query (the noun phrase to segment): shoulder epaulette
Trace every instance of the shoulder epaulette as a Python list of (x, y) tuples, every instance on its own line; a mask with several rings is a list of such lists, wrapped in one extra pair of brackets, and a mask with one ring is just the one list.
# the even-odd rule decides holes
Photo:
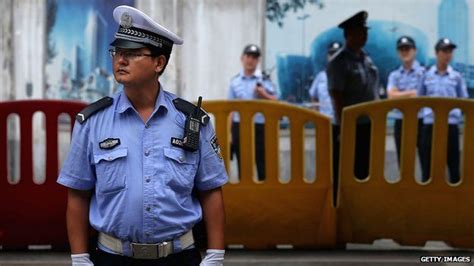
[(240, 73), (238, 73), (235, 75), (230, 79), (231, 81), (239, 77), (240, 75)]
[(81, 124), (82, 124), (91, 116), (97, 112), (113, 104), (113, 98), (106, 96), (108, 97), (104, 97), (97, 101), (89, 105), (79, 112), (76, 116), (76, 120)]
[[(193, 113), (195, 109), (197, 106), (185, 100), (180, 98), (177, 98), (173, 100), (173, 102), (174, 106), (180, 111), (184, 113), (187, 116)], [(200, 111), (199, 115), (200, 119), (202, 125), (207, 125), (210, 119), (209, 115), (201, 108)]]

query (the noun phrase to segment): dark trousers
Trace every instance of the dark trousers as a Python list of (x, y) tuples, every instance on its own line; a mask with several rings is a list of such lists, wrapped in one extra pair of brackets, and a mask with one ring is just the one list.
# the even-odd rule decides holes
[[(448, 166), (450, 176), (449, 181), (452, 183), (457, 183), (460, 179), (460, 157), (459, 130), (458, 125), (451, 125), (450, 123), (448, 130), (447, 164)], [(430, 167), (432, 139), (432, 133), (433, 127), (430, 123), (423, 126), (423, 153), (425, 164), (424, 162), (423, 176), (422, 181), (427, 181), (430, 176)]]
[[(255, 153), (258, 177), (258, 180), (263, 181), (265, 178), (265, 150), (264, 135), (265, 137), (264, 128), (264, 124), (255, 123)], [(241, 156), (240, 149), (240, 124), (237, 122), (233, 122), (231, 129), (232, 135), (231, 154), (232, 157), (234, 153), (237, 157), (238, 166), (239, 170), (239, 179), (240, 177), (240, 154)]]
[(92, 260), (95, 266), (198, 266), (201, 261), (201, 255), (197, 249), (193, 249), (185, 250), (176, 254), (172, 254), (164, 258), (153, 260), (134, 259), (129, 257), (111, 254), (97, 249), (94, 255)]
[[(353, 171), (356, 178), (361, 179), (365, 179), (369, 173), (370, 145), (371, 127), (370, 123), (365, 123), (363, 124), (357, 124), (356, 132), (355, 155), (354, 167)], [(334, 189), (337, 190), (339, 181), (338, 179), (339, 175), (339, 167), (340, 145), (340, 125), (333, 125), (333, 167), (334, 185)]]
[[(398, 163), (400, 167), (401, 142), (402, 135), (401, 134), (402, 130), (402, 126), (403, 120), (401, 119), (395, 119), (394, 130), (394, 137), (396, 148)], [(423, 164), (424, 156), (422, 156), (423, 150), (423, 140), (422, 136), (423, 126), (422, 119), (418, 120), (417, 141), (417, 145), (418, 153), (422, 167), (422, 171), (423, 169)]]

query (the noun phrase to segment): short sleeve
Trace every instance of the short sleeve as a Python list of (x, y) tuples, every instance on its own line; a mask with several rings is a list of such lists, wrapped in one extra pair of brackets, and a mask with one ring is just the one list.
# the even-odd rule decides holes
[(264, 79), (263, 81), (263, 85), (267, 93), (271, 94), (272, 95), (277, 95), (276, 92), (276, 91), (273, 84), (270, 79)]
[(457, 97), (462, 98), (468, 98), (469, 96), (467, 90), (467, 86), (465, 81), (462, 77), (460, 74), (459, 79), (457, 86)]
[(81, 124), (76, 121), (73, 131), (70, 148), (69, 152), (61, 170), (57, 182), (60, 184), (69, 188), (80, 190), (90, 190), (94, 188), (96, 180), (95, 171), (91, 158), (92, 158), (92, 146), (89, 142), (89, 128), (87, 123)]
[(418, 89), (417, 94), (419, 96), (426, 96), (426, 87), (425, 82), (426, 78), (426, 74), (424, 75), (423, 76), (421, 80), (420, 85)]
[(233, 89), (232, 80), (229, 84), (228, 93), (228, 99), (236, 99), (237, 97), (235, 96), (234, 87)]
[(328, 91), (340, 91), (344, 90), (345, 86), (345, 80), (346, 82), (345, 74), (344, 61), (342, 60), (338, 57), (335, 58), (329, 62), (327, 71), (328, 83)]
[(228, 177), (220, 150), (220, 147), (214, 130), (211, 123), (206, 126), (202, 127), (200, 145), (200, 160), (197, 173), (195, 180), (195, 185), (199, 191), (204, 191), (214, 189), (222, 186), (228, 182)]
[(387, 91), (389, 91), (393, 90), (393, 89), (398, 87), (396, 83), (396, 77), (397, 75), (395, 71), (394, 71), (392, 72), (391, 72), (388, 78), (387, 87)]

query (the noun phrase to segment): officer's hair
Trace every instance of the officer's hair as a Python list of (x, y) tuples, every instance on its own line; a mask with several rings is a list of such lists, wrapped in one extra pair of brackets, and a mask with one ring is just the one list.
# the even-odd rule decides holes
[(149, 48), (151, 54), (153, 54), (155, 58), (156, 57), (163, 55), (166, 58), (166, 62), (163, 68), (158, 74), (160, 76), (162, 75), (168, 64), (170, 57), (171, 52), (171, 48), (169, 49), (162, 49), (150, 46), (146, 46)]

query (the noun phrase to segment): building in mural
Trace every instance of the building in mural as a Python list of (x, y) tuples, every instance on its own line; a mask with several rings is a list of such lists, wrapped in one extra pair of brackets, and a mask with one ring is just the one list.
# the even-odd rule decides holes
[(46, 84), (46, 97), (57, 99), (75, 99), (90, 102), (111, 94), (117, 89), (118, 85), (113, 78), (111, 60), (108, 54), (109, 45), (117, 28), (112, 16), (112, 12), (115, 7), (122, 4), (134, 5), (134, 0), (105, 1), (91, 0), (82, 1), (62, 0), (48, 0), (56, 5), (54, 12), (49, 11), (48, 16), (55, 16), (55, 23), (49, 34), (49, 44), (52, 49), (48, 49), (50, 61), (46, 68), (47, 77)]

